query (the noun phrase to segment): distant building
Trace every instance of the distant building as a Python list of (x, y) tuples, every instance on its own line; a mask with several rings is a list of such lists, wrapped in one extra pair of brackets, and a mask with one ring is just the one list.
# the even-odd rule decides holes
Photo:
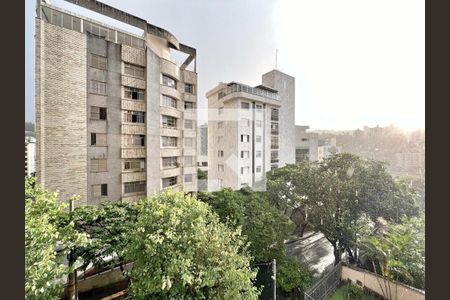
[(245, 186), (258, 187), (264, 182), (266, 172), (272, 169), (295, 163), (295, 148), (292, 144), (295, 139), (295, 81), (293, 77), (276, 70), (272, 70), (262, 76), (262, 84), (254, 87), (235, 82), (221, 83), (213, 89), (207, 93), (209, 106), (208, 127), (208, 146), (209, 176), (210, 190), (216, 190), (225, 187), (239, 189)]
[(197, 165), (200, 170), (208, 172), (208, 126), (209, 125), (206, 124), (198, 126), (197, 131), (198, 132), (197, 137), (198, 141), (197, 142)]
[(307, 131), (309, 128), (309, 126), (295, 126), (295, 163), (297, 164), (301, 162), (302, 161), (311, 159), (310, 158), (310, 154), (311, 142), (309, 134), (308, 135)]
[(25, 176), (28, 177), (33, 176), (35, 172), (35, 157), (36, 141), (34, 137), (30, 136), (25, 136)]

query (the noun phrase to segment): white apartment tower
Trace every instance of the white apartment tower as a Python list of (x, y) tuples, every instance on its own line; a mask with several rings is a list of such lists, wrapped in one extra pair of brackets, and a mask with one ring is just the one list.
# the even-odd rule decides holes
[[(171, 33), (131, 14), (94, 0), (66, 0), (74, 4), (135, 27), (143, 34), (135, 34), (79, 15), (38, 0), (37, 4), (36, 31), (36, 127), (37, 140), (36, 167), (38, 181), (50, 190), (59, 190), (61, 200), (66, 201), (74, 194), (82, 196), (76, 205), (95, 205), (104, 201), (135, 201), (166, 188), (193, 192), (197, 191), (196, 150), (196, 136), (197, 74), (195, 68), (196, 50), (179, 42)], [(172, 52), (184, 52), (185, 60), (178, 65), (173, 58)]]
[(262, 76), (262, 85), (251, 87), (237, 82), (221, 83), (206, 94), (209, 108), (208, 123), (208, 150), (209, 170), (208, 174), (209, 184), (208, 189), (212, 191), (225, 187), (236, 189), (247, 186), (257, 189), (264, 189), (265, 173), (272, 169), (295, 163), (295, 81), (293, 77), (276, 70), (272, 70)]

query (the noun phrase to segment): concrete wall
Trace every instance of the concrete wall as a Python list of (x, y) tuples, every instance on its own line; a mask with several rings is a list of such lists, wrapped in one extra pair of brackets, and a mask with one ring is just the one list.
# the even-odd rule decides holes
[(81, 200), (76, 202), (76, 206), (87, 204), (87, 128), (86, 115), (87, 107), (86, 103), (87, 85), (86, 78), (87, 62), (86, 35), (76, 31), (70, 30), (47, 23), (36, 18), (36, 131), (37, 139), (36, 168), (38, 180), (46, 188), (53, 190), (59, 190), (59, 200), (68, 201), (71, 196), (76, 194), (81, 196)]
[(279, 168), (287, 164), (291, 164), (295, 163), (295, 145), (294, 147), (295, 139), (295, 78), (276, 70), (271, 71), (262, 75), (262, 84), (278, 91), (279, 99), (281, 103), (279, 119), (280, 117), (279, 128), (279, 146), (280, 144), (279, 157), (280, 161)]
[[(351, 280), (353, 284), (358, 285), (357, 281), (361, 282), (361, 287), (364, 287), (380, 295), (380, 296), (384, 296), (383, 291), (385, 288), (385, 283), (386, 281), (386, 286), (390, 286), (391, 293), (392, 297), (389, 299), (396, 300), (425, 300), (425, 292), (403, 284), (387, 280), (382, 277), (378, 275), (361, 269), (357, 269), (351, 268), (347, 266), (342, 266), (342, 270), (341, 277), (342, 280)], [(380, 283), (383, 288), (381, 290)]]
[[(88, 146), (88, 184), (87, 186), (88, 204), (95, 205), (107, 200), (110, 201), (120, 201), (122, 196), (121, 179), (122, 164), (121, 157), (121, 124), (122, 120), (121, 99), (121, 46), (89, 34), (87, 37), (87, 58), (92, 53), (100, 56), (107, 57), (107, 70), (102, 70), (90, 67), (87, 70), (87, 83), (91, 79), (106, 82), (107, 86), (107, 95), (98, 95), (88, 93), (87, 98), (88, 107), (86, 112), (88, 127), (88, 132), (86, 142)], [(107, 172), (91, 172), (90, 167), (90, 158), (107, 158)], [(107, 120), (90, 120), (90, 106), (107, 107)], [(90, 132), (95, 133), (107, 133), (107, 146), (90, 146)], [(108, 184), (108, 196), (100, 197), (94, 197), (92, 194), (92, 185), (97, 185), (100, 184)]]

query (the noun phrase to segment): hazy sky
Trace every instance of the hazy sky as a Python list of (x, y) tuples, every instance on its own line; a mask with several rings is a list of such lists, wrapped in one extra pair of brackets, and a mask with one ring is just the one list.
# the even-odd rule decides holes
[[(262, 74), (275, 68), (275, 53), (278, 48), (278, 69), (296, 78), (296, 125), (310, 125), (311, 129), (355, 129), (364, 126), (385, 126), (393, 123), (405, 129), (424, 128), (425, 112), (425, 34), (424, 0), (416, 0), (254, 0), (104, 0), (103, 2), (145, 19), (150, 23), (166, 29), (176, 36), (180, 42), (191, 46), (197, 49), (198, 94), (199, 108), (207, 108), (205, 93), (220, 82), (237, 81), (254, 86), (260, 84)], [(34, 33), (35, 0), (26, 0), (26, 29), (25, 36), (26, 108), (25, 117), (27, 121), (34, 121)], [(52, 0), (53, 4), (66, 8), (75, 7), (60, 0)], [(205, 120), (205, 114), (200, 114), (199, 123)]]

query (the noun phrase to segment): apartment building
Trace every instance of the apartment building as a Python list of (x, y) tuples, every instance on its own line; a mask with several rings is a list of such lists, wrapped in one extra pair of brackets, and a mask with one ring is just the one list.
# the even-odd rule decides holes
[(208, 178), (208, 189), (212, 191), (227, 187), (239, 189), (245, 186), (249, 186), (255, 189), (264, 189), (265, 175), (267, 171), (295, 162), (295, 149), (294, 145), (295, 135), (295, 78), (276, 70), (272, 70), (262, 76), (262, 84), (254, 87), (235, 82), (221, 83), (206, 94), (209, 108), (208, 117), (208, 159), (209, 163)]
[(25, 136), (25, 176), (28, 177), (32, 176), (35, 172), (35, 156), (36, 142), (34, 137), (30, 136)]
[(205, 172), (209, 171), (208, 170), (208, 127), (207, 123), (202, 125), (198, 126), (198, 130), (197, 153), (197, 164), (198, 168)]
[[(66, 201), (74, 194), (82, 196), (76, 205), (95, 205), (104, 201), (135, 201), (165, 188), (182, 189), (188, 192), (195, 192), (197, 187), (196, 154), (196, 117), (197, 95), (196, 50), (179, 42), (176, 37), (164, 29), (155, 26), (142, 19), (97, 1), (73, 0), (69, 2), (137, 28), (143, 35), (135, 34), (65, 10), (41, 1), (37, 1), (36, 34), (36, 87), (37, 179), (48, 189), (59, 190), (61, 199)], [(182, 63), (176, 63), (172, 56), (177, 52), (183, 52), (186, 58)]]

